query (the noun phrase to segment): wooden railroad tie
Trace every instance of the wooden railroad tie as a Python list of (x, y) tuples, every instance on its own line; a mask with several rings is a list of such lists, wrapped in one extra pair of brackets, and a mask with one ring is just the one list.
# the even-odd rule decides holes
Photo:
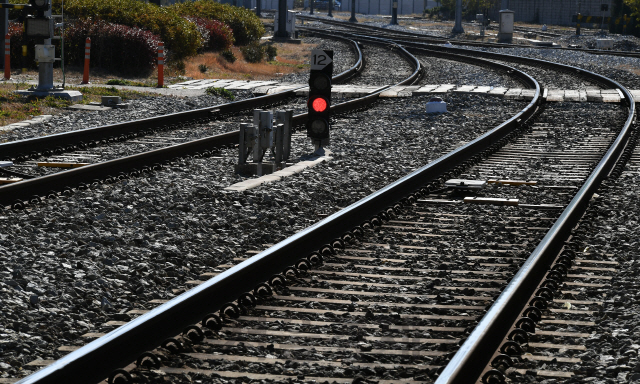
[(22, 178), (18, 178), (0, 177), (0, 185), (9, 184), (22, 181), (24, 180)]

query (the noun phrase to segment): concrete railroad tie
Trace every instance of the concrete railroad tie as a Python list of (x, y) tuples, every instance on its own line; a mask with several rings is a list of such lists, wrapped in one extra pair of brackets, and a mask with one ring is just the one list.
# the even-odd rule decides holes
[[(510, 88), (475, 85), (434, 84), (419, 86), (394, 86), (381, 93), (380, 97), (385, 98), (407, 97), (425, 95), (449, 93), (484, 94), (494, 96), (500, 96), (507, 99), (520, 100), (531, 100), (535, 94), (533, 89)], [(210, 87), (223, 88), (230, 90), (250, 90), (256, 95), (264, 95), (304, 87), (295, 93), (300, 96), (308, 95), (308, 88), (306, 84), (280, 83), (273, 81), (251, 81), (206, 79), (208, 80), (192, 80), (168, 86), (172, 89), (199, 89), (203, 90)], [(561, 102), (565, 101), (582, 102), (619, 102), (624, 98), (621, 91), (617, 89), (601, 89), (589, 87), (579, 90), (543, 89), (543, 98), (547, 101)], [(337, 97), (351, 98), (360, 97), (381, 87), (377, 86), (334, 85), (332, 89), (332, 96)], [(640, 100), (640, 90), (632, 90), (633, 97)]]

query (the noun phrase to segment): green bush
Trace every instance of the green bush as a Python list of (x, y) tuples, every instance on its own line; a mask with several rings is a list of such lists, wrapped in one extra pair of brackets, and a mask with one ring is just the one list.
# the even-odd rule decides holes
[[(160, 7), (152, 3), (146, 3), (142, 1), (130, 0), (66, 0), (64, 13), (68, 17), (81, 19), (92, 18), (123, 25), (145, 29), (160, 36), (165, 45), (168, 54), (176, 58), (181, 58), (197, 54), (201, 44), (201, 37), (194, 24), (177, 14), (172, 7)], [(61, 10), (61, 0), (54, 0), (53, 14), (59, 14)]]
[(186, 19), (195, 24), (202, 37), (203, 43), (203, 48), (211, 50), (221, 50), (230, 49), (234, 42), (232, 31), (227, 25), (219, 21), (206, 19), (198, 17), (188, 16)]
[(225, 50), (221, 52), (221, 56), (227, 61), (231, 63), (234, 63), (237, 59), (233, 51), (229, 50)]
[(169, 64), (169, 69), (173, 70), (174, 71), (178, 74), (183, 76), (186, 72), (186, 64), (181, 60), (177, 60), (179, 61), (174, 61)]
[(83, 66), (85, 53), (85, 41), (87, 37), (91, 38), (91, 58), (90, 63), (92, 67), (102, 67), (126, 75), (148, 75), (157, 64), (157, 49), (159, 41), (159, 37), (148, 31), (98, 20), (89, 19), (69, 23), (64, 33), (66, 62), (79, 67)]
[(235, 100), (235, 98), (234, 94), (230, 91), (224, 88), (220, 88), (210, 87), (205, 90), (207, 94), (226, 98), (230, 100)]
[(270, 44), (268, 44), (267, 46), (266, 44), (265, 52), (267, 56), (267, 61), (274, 61), (277, 55), (277, 49), (274, 45)]
[(240, 49), (246, 61), (250, 63), (256, 63), (261, 62), (264, 58), (265, 54), (265, 50), (263, 46), (260, 46), (257, 42), (253, 42)]
[(207, 19), (222, 21), (232, 29), (236, 45), (245, 45), (262, 37), (265, 32), (264, 26), (257, 16), (251, 11), (247, 9), (226, 4), (221, 4), (211, 0), (196, 0), (198, 1), (179, 3), (166, 8), (174, 9), (177, 14), (184, 16), (195, 16)]

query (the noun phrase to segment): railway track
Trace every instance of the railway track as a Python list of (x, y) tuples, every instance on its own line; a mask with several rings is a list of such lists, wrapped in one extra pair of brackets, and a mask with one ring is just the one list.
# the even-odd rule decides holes
[[(612, 107), (613, 121), (584, 121), (582, 140), (575, 140), (573, 126), (561, 126), (560, 117), (544, 107), (534, 125), (522, 126), (539, 105), (540, 87), (525, 75), (519, 77), (537, 90), (532, 103), (516, 116), (480, 138), (444, 156), (387, 187), (285, 241), (236, 259), (241, 264), (218, 267), (230, 269), (201, 275), (209, 281), (192, 281), (198, 286), (172, 301), (155, 300), (154, 304), (164, 304), (129, 323), (112, 325), (121, 327), (20, 382), (83, 382), (98, 380), (159, 345), (161, 340), (171, 337), (153, 356), (146, 354), (139, 364), (157, 370), (134, 369), (134, 376), (154, 380), (161, 370), (177, 383), (182, 375), (219, 375), (222, 379), (247, 377), (259, 380), (334, 380), (338, 382), (434, 382), (468, 382), (470, 376), (501, 381), (503, 373), (486, 368), (490, 363), (503, 369), (514, 364), (506, 356), (526, 344), (544, 352), (526, 357), (528, 361), (549, 361), (547, 350), (558, 349), (555, 338), (585, 337), (580, 333), (553, 330), (563, 311), (553, 307), (542, 315), (543, 306), (565, 303), (586, 307), (593, 303), (564, 297), (556, 301), (548, 295), (580, 295), (582, 288), (598, 288), (578, 274), (566, 273), (567, 260), (554, 261), (592, 193), (616, 162), (630, 134), (629, 128), (634, 112), (633, 99), (627, 91), (628, 113)], [(443, 182), (450, 178), (491, 178), (496, 182), (480, 191), (460, 189), (443, 190)], [(566, 248), (561, 255), (588, 271), (593, 260), (573, 257)], [(112, 373), (112, 382), (126, 382), (131, 374), (122, 370)], [(529, 281), (541, 282), (546, 274), (545, 290), (538, 290)], [(559, 356), (553, 364), (572, 364), (573, 359)], [(598, 82), (613, 84), (625, 92), (621, 86), (599, 76)], [(509, 327), (519, 320), (519, 330), (504, 332)], [(549, 370), (537, 370), (537, 375), (555, 375)], [(521, 374), (534, 368), (511, 368)], [(561, 278), (574, 279), (560, 288)], [(109, 357), (110, 364), (94, 364)], [(444, 55), (423, 49), (422, 54)], [(494, 358), (489, 354), (507, 347)], [(527, 340), (535, 330), (537, 340)], [(118, 345), (128, 344), (126, 354)], [(190, 324), (182, 336), (174, 336)], [(546, 272), (552, 263), (555, 273)], [(165, 367), (156, 366), (161, 358)]]
[[(210, 136), (208, 123), (223, 116), (243, 111), (280, 103), (295, 96), (295, 89), (271, 95), (253, 98), (207, 108), (135, 121), (41, 137), (2, 144), (2, 152), (5, 159), (19, 162), (42, 156), (73, 154), (75, 159), (85, 159), (89, 156), (96, 156), (96, 153), (73, 153), (78, 151), (118, 142), (127, 142), (134, 145), (151, 143), (162, 147), (154, 150), (131, 154), (123, 158), (117, 158), (66, 171), (35, 178), (31, 175), (13, 171), (8, 175), (24, 177), (26, 181), (0, 187), (0, 204), (21, 208), (30, 203), (37, 204), (44, 197), (56, 198), (59, 193), (68, 195), (76, 187), (84, 188), (89, 184), (102, 180), (110, 181), (127, 177), (130, 171), (135, 175), (153, 168), (159, 169), (162, 162), (178, 157), (188, 155), (211, 156), (211, 151), (231, 145), (237, 144), (237, 131)], [(340, 82), (354, 76), (363, 69), (362, 53), (356, 43), (351, 41), (351, 46), (356, 53), (356, 63), (349, 69), (334, 77), (334, 81)], [(177, 138), (172, 132), (179, 133), (188, 127), (190, 132), (199, 124), (203, 129), (190, 136), (202, 136), (195, 140), (185, 140), (181, 138), (182, 144), (170, 145)], [(345, 110), (372, 102), (376, 97), (368, 97), (335, 108)], [(306, 114), (295, 116), (294, 125), (303, 125)], [(29, 193), (30, 198), (26, 201), (24, 193)], [(417, 68), (414, 77), (419, 73)]]
[[(333, 26), (365, 35), (376, 36), (384, 38), (391, 38), (397, 41), (413, 41), (417, 43), (440, 44), (450, 43), (455, 46), (464, 47), (489, 48), (522, 48), (524, 45), (499, 43), (481, 42), (437, 36), (415, 32), (396, 29), (392, 29), (362, 24), (357, 24), (339, 20), (305, 15), (298, 15), (297, 17), (305, 21), (313, 21)], [(549, 49), (582, 52), (597, 55), (605, 55), (631, 57), (639, 57), (640, 53), (629, 51), (623, 51), (603, 50), (582, 48), (562, 47), (534, 46), (526, 46), (542, 50)]]
[[(244, 100), (219, 106), (133, 122), (129, 122), (2, 144), (1, 148), (7, 160), (22, 161), (26, 159), (55, 154), (65, 160), (81, 161), (91, 165), (59, 173), (53, 173), (37, 178), (23, 172), (9, 171), (10, 175), (23, 177), (28, 181), (0, 187), (0, 204), (9, 205), (15, 208), (23, 208), (29, 204), (39, 204), (44, 197), (54, 198), (61, 194), (68, 195), (76, 188), (85, 188), (101, 180), (112, 181), (129, 177), (128, 171), (134, 176), (161, 167), (160, 163), (176, 157), (188, 155), (211, 156), (214, 149), (236, 144), (237, 132), (225, 133), (210, 137), (211, 124), (207, 121), (245, 109), (269, 103), (280, 102), (291, 96), (295, 90), (272, 95)], [(335, 105), (331, 112), (338, 114), (361, 108), (374, 102), (387, 85), (364, 97)], [(87, 147), (92, 148), (121, 142), (129, 145), (122, 150), (130, 156), (94, 163), (101, 156), (98, 151), (86, 151)], [(413, 64), (414, 70), (411, 76), (397, 84), (409, 84), (417, 81), (423, 72), (418, 61), (406, 51), (398, 49), (400, 56)], [(339, 81), (352, 77), (363, 68), (361, 50), (353, 40), (344, 39), (352, 43), (357, 53), (358, 59), (354, 66), (335, 78)], [(466, 60), (506, 72), (512, 72), (511, 68), (475, 59), (471, 60), (455, 54), (439, 54), (457, 60)], [(294, 116), (293, 126), (302, 126), (306, 117), (305, 113)], [(130, 146), (146, 148), (153, 145), (160, 148), (151, 151), (136, 153)], [(367, 43), (386, 46), (390, 43), (377, 39), (368, 39)], [(186, 123), (175, 123), (179, 121), (193, 121), (190, 125)], [(58, 146), (63, 142), (68, 144), (63, 147)], [(32, 163), (26, 163), (26, 167), (32, 167)], [(174, 141), (183, 143), (173, 145)], [(323, 34), (316, 30), (315, 34)], [(189, 136), (191, 140), (181, 136)]]

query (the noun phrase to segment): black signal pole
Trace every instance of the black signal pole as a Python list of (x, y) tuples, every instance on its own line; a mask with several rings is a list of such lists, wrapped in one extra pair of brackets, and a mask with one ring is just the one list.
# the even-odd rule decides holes
[(351, 3), (351, 17), (349, 20), (349, 22), (357, 22), (357, 20), (355, 14), (356, 0), (352, 0)]
[(333, 17), (332, 13), (333, 9), (333, 0), (328, 0), (328, 17)]
[(397, 15), (398, 3), (396, 0), (392, 0), (392, 12), (391, 25), (398, 25), (397, 19)]
[(287, 0), (279, 0), (278, 13), (279, 13), (278, 20), (278, 30), (275, 37), (285, 38), (289, 38), (288, 34), (286, 30), (287, 12)]
[(259, 17), (261, 17), (261, 0), (256, 0), (256, 15)]
[[(8, 33), (8, 9), (4, 8), (0, 9), (0, 25), (1, 39), (4, 44), (4, 39), (5, 37)], [(8, 3), (8, 0), (0, 0), (0, 4), (4, 4)], [(2, 63), (0, 64), (4, 70), (4, 60), (0, 60)]]
[(313, 6), (314, 0), (309, 0), (310, 8), (310, 14), (313, 15), (314, 13), (314, 8)]

